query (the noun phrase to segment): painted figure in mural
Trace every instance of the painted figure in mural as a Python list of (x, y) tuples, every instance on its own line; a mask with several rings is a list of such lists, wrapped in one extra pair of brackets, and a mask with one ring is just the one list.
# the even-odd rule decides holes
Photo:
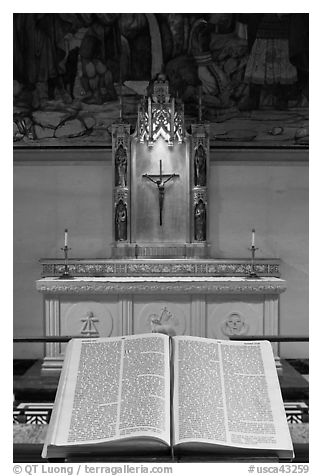
[[(20, 84), (20, 99), (34, 108), (45, 107), (48, 100), (57, 95), (66, 104), (71, 103), (72, 99), (65, 87), (67, 75), (70, 79), (76, 67), (71, 65), (71, 60), (68, 54), (68, 36), (80, 26), (78, 14), (66, 14), (34, 13), (22, 14), (18, 13), (13, 16), (14, 52), (14, 61), (13, 76), (16, 85)], [(72, 62), (75, 62), (75, 55), (72, 55)]]
[[(301, 33), (295, 31), (294, 22), (303, 21), (305, 24), (305, 16), (300, 17), (296, 14), (275, 14), (241, 14), (239, 19), (247, 24), (247, 34), (250, 53), (245, 72), (245, 82), (249, 83), (249, 99), (243, 104), (242, 109), (258, 109), (260, 105), (260, 99), (263, 86), (270, 88), (275, 98), (275, 106), (279, 109), (287, 109), (289, 93), (292, 89), (290, 86), (295, 84), (298, 79), (297, 67), (308, 71), (308, 27), (304, 30), (307, 34), (307, 39), (302, 38), (302, 45), (295, 45), (294, 37)], [(299, 48), (303, 48), (299, 55)], [(293, 44), (293, 50), (289, 47)], [(303, 34), (303, 28), (300, 30)]]
[(192, 25), (190, 38), (189, 51), (193, 56), (197, 64), (198, 70), (198, 75), (202, 88), (203, 94), (217, 98), (217, 107), (227, 107), (231, 105), (230, 94), (231, 94), (230, 81), (226, 74), (213, 60), (210, 49), (211, 35), (211, 25), (204, 19), (199, 19)]
[[(102, 104), (104, 101), (117, 98), (113, 83), (119, 79), (120, 70), (121, 38), (118, 25), (118, 18), (120, 14), (106, 14), (102, 13), (94, 14), (53, 14), (33, 13), (31, 14), (15, 14), (13, 27), (14, 39), (14, 80), (32, 93), (31, 103), (34, 109), (45, 107), (48, 100), (55, 99), (58, 94), (65, 104), (71, 103), (73, 98), (73, 89), (77, 73), (79, 73), (82, 87), (82, 101), (92, 104)], [(80, 71), (78, 71), (78, 61), (80, 57)]]
[(117, 150), (115, 154), (115, 185), (118, 186), (125, 187), (127, 182), (127, 155), (126, 151), (122, 145), (120, 145)]
[(119, 14), (105, 13), (100, 13), (96, 14), (82, 14), (88, 16), (89, 26), (80, 46), (79, 54), (80, 54), (82, 70), (81, 83), (84, 91), (82, 101), (91, 104), (101, 104), (106, 101), (116, 98), (116, 92), (114, 86), (114, 81), (118, 79), (120, 73), (119, 60), (121, 53), (121, 39), (117, 21)]
[(206, 239), (206, 208), (204, 203), (200, 198), (198, 202), (195, 206), (194, 215), (195, 235), (194, 237), (196, 241), (205, 241)]
[[(149, 80), (151, 77), (151, 66), (152, 62), (151, 51), (151, 34), (156, 33), (150, 31), (146, 14), (142, 13), (125, 13), (120, 15), (118, 22), (121, 35), (122, 47), (121, 65), (122, 75), (122, 81), (129, 80)], [(159, 54), (155, 50), (154, 55)]]
[(200, 144), (196, 150), (194, 158), (194, 185), (197, 186), (205, 186), (206, 184), (206, 154), (204, 148)]
[(154, 77), (156, 65), (163, 64), (172, 95), (181, 99), (188, 115), (196, 115), (198, 88), (202, 90), (203, 119), (218, 123), (240, 115), (240, 110), (250, 110), (273, 105), (277, 108), (308, 107), (309, 47), (309, 14), (255, 14), (169, 13), (146, 14), (142, 13), (18, 13), (13, 15), (13, 86), (14, 120), (13, 129), (15, 141), (52, 139), (61, 140), (93, 135), (87, 140), (95, 142), (99, 136), (105, 134), (101, 127), (100, 104), (116, 100), (120, 86), (124, 95), (125, 113), (133, 112), (137, 97), (134, 93), (140, 94), (145, 82)]
[(127, 211), (126, 204), (122, 201), (124, 200), (120, 199), (116, 207), (115, 214), (115, 240), (118, 241), (126, 241), (127, 239)]
[(293, 96), (297, 99), (297, 103), (299, 106), (308, 105), (309, 97), (309, 13), (303, 14), (290, 14), (289, 37), (289, 55), (291, 63), (296, 67), (297, 71), (298, 81), (293, 91)]
[[(166, 62), (166, 71), (171, 84), (185, 103), (185, 108), (193, 113), (195, 112), (197, 89), (201, 86), (205, 118), (210, 119), (235, 117), (238, 113), (237, 105), (247, 93), (247, 86), (243, 82), (245, 66), (247, 61), (248, 53), (247, 40), (239, 34), (236, 19), (236, 14), (207, 14), (184, 14), (181, 29), (177, 28), (177, 34), (181, 31), (188, 33), (188, 45), (181, 55)], [(181, 44), (185, 44), (187, 35), (182, 33), (182, 39)]]

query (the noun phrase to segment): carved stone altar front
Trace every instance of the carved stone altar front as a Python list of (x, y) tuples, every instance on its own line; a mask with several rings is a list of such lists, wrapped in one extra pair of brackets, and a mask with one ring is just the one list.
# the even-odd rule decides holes
[[(239, 276), (229, 277), (197, 276), (141, 276), (78, 277), (72, 280), (65, 280), (54, 277), (46, 277), (37, 281), (37, 290), (44, 294), (46, 329), (46, 336), (72, 335), (76, 336), (103, 337), (157, 331), (167, 331), (171, 333), (226, 339), (233, 335), (278, 334), (278, 305), (279, 295), (287, 288), (284, 280), (270, 276), (251, 279)], [(46, 355), (43, 365), (43, 371), (47, 373), (59, 371), (63, 361), (65, 344), (49, 343), (46, 347)]]

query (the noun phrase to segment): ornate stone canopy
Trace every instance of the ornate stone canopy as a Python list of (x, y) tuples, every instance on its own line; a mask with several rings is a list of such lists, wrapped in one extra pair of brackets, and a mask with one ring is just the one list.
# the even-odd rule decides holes
[(113, 125), (112, 144), (112, 155), (114, 175), (113, 210), (114, 243), (112, 249), (113, 258), (203, 258), (207, 257), (208, 241), (208, 214), (207, 181), (209, 166), (209, 133), (207, 125), (201, 122), (192, 125), (190, 134), (184, 129), (184, 104), (177, 98), (172, 97), (168, 81), (163, 74), (159, 74), (154, 82), (148, 87), (147, 96), (142, 98), (138, 106), (137, 126), (135, 132), (131, 134), (130, 125), (121, 120)]

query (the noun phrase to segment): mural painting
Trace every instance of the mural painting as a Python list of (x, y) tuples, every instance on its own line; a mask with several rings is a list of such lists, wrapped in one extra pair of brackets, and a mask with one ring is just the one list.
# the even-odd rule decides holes
[(161, 13), (157, 14), (129, 13), (63, 13), (18, 13), (13, 15), (14, 28), (13, 49), (13, 146), (107, 146), (111, 144), (112, 123), (121, 116), (134, 127), (137, 115), (137, 105), (150, 83), (161, 70), (169, 80), (172, 93), (184, 102), (186, 127), (197, 119), (201, 104), (202, 120), (210, 122), (211, 144), (221, 146), (241, 145), (254, 146), (307, 146), (309, 138), (308, 110), (309, 96), (309, 37), (308, 14), (221, 14)]

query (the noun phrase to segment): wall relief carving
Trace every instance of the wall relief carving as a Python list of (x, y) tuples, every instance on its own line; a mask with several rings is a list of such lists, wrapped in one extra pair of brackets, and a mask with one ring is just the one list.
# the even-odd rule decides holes
[(84, 337), (106, 337), (112, 335), (114, 326), (114, 309), (104, 302), (95, 302), (95, 300), (88, 300), (85, 298), (84, 300), (76, 303), (70, 303), (62, 301), (60, 307), (60, 329), (61, 335), (78, 335)]
[(249, 326), (245, 320), (243, 316), (236, 312), (233, 312), (227, 317), (226, 318), (221, 325), (221, 329), (222, 333), (228, 337), (230, 336), (237, 335), (245, 335), (247, 334), (249, 330)]
[(167, 307), (164, 307), (159, 314), (154, 313), (149, 315), (149, 318), (151, 326), (151, 332), (160, 332), (172, 336), (176, 334), (175, 329), (178, 325), (178, 321), (170, 311), (168, 311)]
[(157, 299), (157, 294), (150, 297), (137, 296), (134, 300), (133, 314), (134, 322), (133, 332), (137, 333), (154, 332), (163, 333), (169, 335), (180, 335), (184, 334), (186, 329), (189, 329), (189, 324), (188, 320), (189, 312), (189, 300), (182, 296), (178, 298), (177, 302), (169, 297), (161, 300)]
[(92, 311), (88, 312), (86, 317), (81, 319), (82, 325), (80, 332), (81, 335), (92, 337), (99, 337), (99, 332), (97, 328), (95, 323), (99, 322), (99, 318), (95, 318), (94, 314)]

